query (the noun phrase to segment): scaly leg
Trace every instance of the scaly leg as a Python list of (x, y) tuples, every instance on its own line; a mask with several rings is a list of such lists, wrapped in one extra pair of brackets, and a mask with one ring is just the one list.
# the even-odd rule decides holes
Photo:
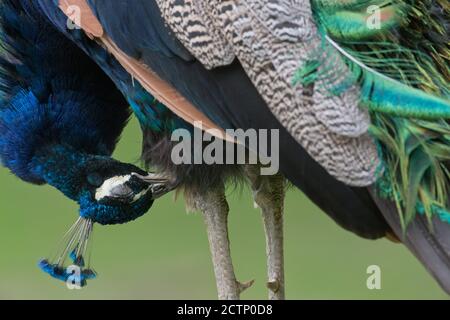
[(285, 178), (280, 174), (272, 176), (260, 176), (258, 166), (246, 166), (246, 175), (251, 184), (255, 203), (261, 208), (266, 238), (266, 248), (268, 275), (268, 281), (267, 286), (269, 290), (269, 299), (274, 300), (280, 300), (285, 299), (284, 268), (283, 237), (283, 214), (285, 191)]
[(188, 206), (193, 209), (201, 211), (203, 215), (207, 230), (210, 247), (216, 280), (219, 300), (238, 300), (240, 297), (240, 293), (251, 286), (254, 282), (241, 283), (237, 281), (232, 263), (228, 234), (228, 226), (227, 224), (229, 207), (226, 200), (224, 187), (222, 186), (201, 194), (191, 194), (187, 196)]

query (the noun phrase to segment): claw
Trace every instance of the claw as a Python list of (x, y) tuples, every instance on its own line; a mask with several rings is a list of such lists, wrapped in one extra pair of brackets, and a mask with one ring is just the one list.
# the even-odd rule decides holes
[(280, 282), (278, 280), (274, 280), (272, 281), (268, 281), (267, 284), (267, 288), (273, 292), (276, 293), (280, 288)]
[(254, 284), (255, 280), (249, 280), (251, 281), (243, 282), (244, 283), (237, 281), (239, 292), (241, 293), (252, 286)]

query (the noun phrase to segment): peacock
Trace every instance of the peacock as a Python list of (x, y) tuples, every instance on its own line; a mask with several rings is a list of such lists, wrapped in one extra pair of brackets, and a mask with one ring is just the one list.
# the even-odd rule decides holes
[[(228, 207), (225, 195), (225, 185), (232, 180), (247, 180), (252, 187), (255, 202), (261, 208), (266, 235), (269, 298), (284, 299), (283, 244), (283, 202), (287, 181), (300, 189), (340, 226), (364, 238), (375, 239), (384, 237), (405, 243), (446, 291), (450, 293), (450, 217), (449, 186), (450, 134), (448, 4), (443, 0), (221, 0), (135, 0), (125, 1), (87, 0), (4, 0), (2, 4), (2, 104), (0, 116), (0, 156), (4, 165), (20, 178), (31, 183), (49, 183), (80, 205), (80, 218), (68, 232), (65, 244), (54, 260), (45, 259), (40, 262), (41, 269), (64, 282), (71, 276), (65, 267), (68, 259), (82, 270), (81, 284), (96, 276), (85, 257), (94, 222), (106, 225), (131, 221), (145, 213), (156, 198), (175, 189), (184, 190), (189, 208), (203, 212), (209, 238), (219, 298), (237, 299), (252, 283), (236, 281), (231, 258), (227, 228)], [(178, 128), (193, 133), (200, 123), (216, 135), (210, 140), (234, 146), (245, 145), (250, 153), (259, 153), (250, 144), (227, 137), (226, 129), (278, 130), (279, 139), (267, 143), (279, 145), (279, 173), (267, 176), (261, 174), (260, 165), (220, 164), (174, 164), (170, 156), (174, 146), (171, 136)], [(113, 160), (110, 156), (129, 115), (128, 105), (139, 121), (143, 132), (143, 159), (147, 170)]]

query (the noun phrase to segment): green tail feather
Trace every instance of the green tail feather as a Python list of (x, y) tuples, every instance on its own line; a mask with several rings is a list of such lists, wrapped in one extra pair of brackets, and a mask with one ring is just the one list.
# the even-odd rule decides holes
[[(346, 1), (316, 0), (313, 4), (314, 14), (320, 30), (324, 30), (322, 46), (311, 53), (311, 58), (298, 71), (293, 81), (304, 85), (315, 82), (318, 90), (324, 90), (332, 95), (340, 94), (356, 83), (361, 87), (361, 104), (371, 110), (372, 120), (371, 134), (378, 139), (385, 166), (384, 176), (377, 183), (380, 196), (393, 200), (397, 205), (403, 229), (414, 219), (416, 213), (423, 214), (430, 220), (434, 215), (450, 224), (450, 122), (443, 119), (450, 119), (450, 81), (448, 32), (438, 20), (450, 12), (448, 4), (440, 0), (371, 1), (350, 0)], [(379, 32), (368, 29), (365, 23), (367, 15), (364, 9), (371, 4), (382, 4), (385, 11), (395, 8), (397, 13), (384, 21)], [(339, 79), (344, 71), (349, 75), (346, 79)], [(336, 63), (337, 59), (344, 59), (345, 65)]]
[(394, 117), (380, 113), (372, 114), (373, 122), (371, 132), (380, 142), (385, 163), (385, 174), (378, 183), (380, 194), (398, 202), (403, 227), (412, 221), (416, 212), (423, 213), (429, 218), (434, 214), (438, 214), (441, 219), (450, 223), (450, 218), (448, 194), (450, 183), (450, 175), (447, 167), (450, 160), (450, 127), (444, 120), (429, 124), (423, 121)]
[[(428, 67), (421, 67), (414, 57), (419, 55), (422, 61), (426, 60), (423, 54), (406, 49), (394, 44), (384, 43), (354, 42), (338, 43), (325, 34), (322, 46), (314, 51), (310, 56), (315, 57), (325, 57), (320, 61), (315, 58), (307, 61), (298, 71), (294, 77), (294, 83), (306, 84), (319, 81), (328, 85), (317, 86), (317, 89), (325, 91), (329, 94), (338, 95), (342, 93), (355, 83), (361, 87), (361, 103), (373, 111), (387, 113), (398, 116), (428, 119), (450, 118), (450, 100), (436, 96), (415, 88), (411, 85), (420, 85), (424, 72), (434, 82), (444, 82), (436, 72), (429, 72), (421, 69), (430, 69), (431, 62), (428, 58)], [(373, 55), (373, 51), (361, 51), (362, 46), (369, 46), (377, 51), (377, 55), (385, 55), (384, 59)], [(347, 71), (343, 68), (349, 68), (351, 72), (346, 79), (341, 79), (341, 75)], [(341, 58), (345, 60), (345, 64), (336, 63)], [(411, 61), (400, 56), (411, 56)], [(442, 91), (449, 91), (444, 86)]]
[[(450, 100), (441, 98), (412, 87), (411, 84), (419, 84), (418, 79), (422, 78), (422, 73), (416, 68), (417, 64), (405, 59), (388, 57), (396, 52), (405, 54), (414, 55), (412, 51), (397, 47), (394, 49), (381, 49), (386, 54), (390, 54), (384, 60), (350, 48), (345, 49), (325, 34), (325, 38), (338, 53), (331, 52), (331, 54), (340, 54), (345, 60), (353, 75), (353, 79), (347, 79), (347, 81), (360, 84), (361, 90), (361, 103), (373, 111), (377, 111), (399, 116), (427, 119), (431, 119), (450, 118)], [(326, 64), (332, 63), (333, 59), (327, 59)], [(334, 94), (340, 94), (342, 90), (335, 90)], [(384, 69), (383, 73), (375, 69)], [(387, 44), (382, 44), (382, 48), (388, 46)], [(388, 69), (393, 66), (392, 70)]]

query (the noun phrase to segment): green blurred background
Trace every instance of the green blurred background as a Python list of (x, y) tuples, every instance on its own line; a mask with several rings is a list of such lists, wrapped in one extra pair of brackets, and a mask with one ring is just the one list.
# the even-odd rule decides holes
[[(96, 226), (94, 234), (92, 264), (100, 276), (81, 290), (68, 290), (64, 284), (50, 278), (38, 269), (37, 263), (40, 258), (48, 256), (57, 245), (62, 236), (77, 217), (77, 205), (66, 199), (58, 192), (47, 186), (34, 186), (21, 182), (1, 167), (0, 179), (0, 299), (216, 299), (215, 284), (206, 234), (200, 214), (185, 214), (183, 199), (174, 200), (172, 195), (167, 196), (156, 203), (148, 214), (134, 222), (125, 225), (108, 227)], [(419, 263), (402, 245), (396, 245), (386, 240), (372, 241), (363, 240), (341, 229), (297, 190), (290, 190), (287, 196), (285, 215), (285, 253), (287, 298), (295, 299), (448, 299), (446, 295)], [(244, 299), (265, 299), (265, 244), (262, 224), (258, 210), (254, 209), (249, 190), (244, 189), (230, 192), (230, 231), (233, 259), (238, 279), (242, 281), (256, 279), (255, 285), (243, 294)], [(118, 159), (138, 164), (141, 144), (141, 133), (134, 119), (127, 128), (115, 155)], [(366, 286), (366, 270), (369, 265), (379, 265), (382, 273), (381, 290), (368, 290)]]

